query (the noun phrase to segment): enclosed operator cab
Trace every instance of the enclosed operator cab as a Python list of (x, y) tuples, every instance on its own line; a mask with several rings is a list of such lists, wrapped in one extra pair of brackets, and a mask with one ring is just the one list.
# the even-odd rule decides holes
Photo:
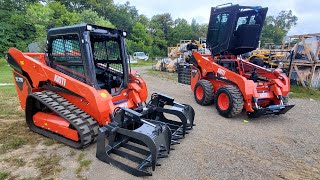
[(59, 71), (98, 89), (105, 89), (112, 95), (116, 95), (123, 89), (127, 88), (128, 82), (128, 65), (124, 39), (127, 33), (120, 30), (111, 29), (94, 25), (83, 24), (79, 25), (71, 26), (60, 28), (53, 28), (48, 31), (47, 46), (47, 51), (48, 59), (47, 64), (51, 67)]
[(263, 8), (259, 6), (254, 7), (250, 6), (246, 6), (232, 5), (233, 4), (227, 6), (223, 5), (222, 6), (212, 7), (208, 30), (207, 35), (207, 44), (211, 51), (212, 55), (223, 55), (228, 54), (237, 55), (252, 51), (252, 50), (256, 49), (259, 43), (259, 38), (266, 16), (268, 8)]

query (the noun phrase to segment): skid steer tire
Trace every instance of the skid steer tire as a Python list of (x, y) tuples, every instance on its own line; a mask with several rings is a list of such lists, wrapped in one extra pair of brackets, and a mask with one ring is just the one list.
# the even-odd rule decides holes
[(216, 108), (220, 115), (229, 118), (233, 117), (242, 112), (244, 102), (243, 101), (243, 97), (241, 93), (237, 87), (230, 85), (226, 85), (228, 86), (223, 86), (217, 90), (215, 97)]
[(209, 105), (213, 103), (214, 95), (213, 86), (210, 81), (206, 80), (199, 80), (195, 86), (194, 91), (194, 96), (197, 103), (204, 106), (207, 105)]

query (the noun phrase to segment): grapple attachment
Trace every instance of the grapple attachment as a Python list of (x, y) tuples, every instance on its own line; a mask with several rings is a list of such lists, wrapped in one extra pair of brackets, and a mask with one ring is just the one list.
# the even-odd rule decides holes
[[(126, 108), (117, 108), (115, 111), (112, 123), (105, 125), (99, 129), (97, 144), (97, 148), (96, 157), (100, 160), (113, 165), (127, 172), (136, 176), (150, 176), (153, 174), (145, 169), (150, 166), (154, 172), (156, 166), (159, 165), (158, 159), (167, 157), (172, 148), (171, 145), (180, 143), (176, 140), (183, 138), (194, 125), (194, 119), (195, 113), (192, 107), (188, 105), (175, 102), (173, 98), (160, 94), (153, 94), (150, 101), (143, 107), (141, 106), (133, 110)], [(169, 118), (164, 114), (171, 115), (173, 119)], [(106, 139), (108, 139), (108, 144), (106, 144)]]
[[(113, 122), (103, 126), (99, 130), (97, 144), (97, 148), (96, 157), (100, 160), (113, 165), (136, 176), (150, 176), (153, 174), (145, 169), (150, 166), (154, 172), (156, 165), (159, 165), (157, 159), (167, 157), (170, 151), (171, 139), (171, 132), (169, 127), (164, 122), (143, 119), (143, 115), (133, 110), (125, 108), (120, 108), (116, 110)], [(106, 145), (105, 139), (108, 139), (108, 144)]]
[[(153, 93), (150, 100), (144, 109), (141, 113), (146, 117), (153, 120), (162, 122), (166, 124), (170, 127), (172, 134), (172, 144), (177, 144), (177, 140), (185, 137), (185, 134), (195, 126), (194, 122), (194, 118), (195, 114), (194, 109), (190, 105), (182, 104), (175, 102), (174, 99), (168, 96), (161, 94)], [(172, 117), (169, 120), (168, 116)]]

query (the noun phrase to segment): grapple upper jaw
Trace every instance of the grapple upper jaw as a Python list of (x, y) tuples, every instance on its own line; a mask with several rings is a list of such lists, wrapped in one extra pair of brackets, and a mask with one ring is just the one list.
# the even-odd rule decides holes
[[(167, 157), (170, 151), (171, 137), (171, 133), (169, 127), (164, 123), (156, 121), (142, 119), (142, 114), (126, 108), (121, 108), (115, 116), (114, 122), (105, 125), (99, 129), (97, 144), (97, 148), (96, 157), (100, 160), (113, 165), (127, 172), (136, 176), (150, 176), (153, 174), (145, 169), (147, 167), (152, 167), (153, 172), (157, 164), (158, 157), (159, 158)], [(114, 157), (119, 156), (133, 162), (136, 166), (131, 166), (123, 162), (118, 158)], [(106, 144), (106, 139), (108, 139), (108, 144)]]
[[(161, 94), (155, 93), (151, 95), (151, 99), (147, 104), (146, 109), (148, 109), (141, 113), (143, 114), (149, 118), (166, 123), (170, 128), (172, 131), (173, 140), (175, 140), (183, 138), (187, 132), (187, 131), (192, 129), (194, 125), (194, 118), (195, 114), (194, 110), (190, 105), (182, 104), (175, 102), (174, 99), (168, 96)], [(167, 117), (163, 114), (170, 114), (176, 116), (180, 120), (174, 120), (166, 118)], [(165, 108), (168, 106), (170, 108)]]

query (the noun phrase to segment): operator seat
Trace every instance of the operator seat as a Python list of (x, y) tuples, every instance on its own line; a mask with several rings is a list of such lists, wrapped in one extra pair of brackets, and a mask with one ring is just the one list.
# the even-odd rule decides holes
[(238, 65), (236, 61), (232, 60), (220, 60), (219, 65), (223, 66), (223, 67), (236, 73), (240, 72), (238, 70)]

